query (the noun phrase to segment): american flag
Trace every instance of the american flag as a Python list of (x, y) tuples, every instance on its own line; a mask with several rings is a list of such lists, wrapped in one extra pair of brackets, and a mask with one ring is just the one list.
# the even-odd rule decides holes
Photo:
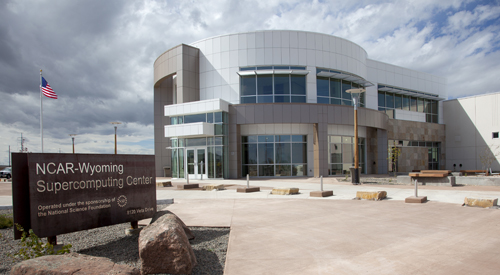
[(53, 90), (43, 76), (42, 78), (42, 83), (41, 88), (42, 92), (45, 96), (50, 98), (57, 99), (57, 95)]

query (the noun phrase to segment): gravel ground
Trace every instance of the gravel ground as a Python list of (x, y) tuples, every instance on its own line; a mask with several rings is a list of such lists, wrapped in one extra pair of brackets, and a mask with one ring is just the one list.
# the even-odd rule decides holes
[[(68, 243), (72, 245), (71, 251), (87, 255), (105, 257), (116, 263), (125, 264), (139, 268), (141, 264), (138, 253), (138, 235), (132, 236), (125, 235), (125, 230), (130, 227), (130, 223), (124, 223), (115, 225), (71, 233), (58, 236), (58, 242)], [(229, 228), (197, 227), (189, 227), (196, 238), (190, 241), (198, 263), (195, 267), (192, 274), (223, 274), (229, 236)], [(21, 247), (19, 240), (13, 240), (13, 228), (0, 229), (3, 238), (0, 238), (0, 274), (8, 274), (12, 266), (16, 264), (7, 254), (13, 254)], [(12, 210), (0, 210), (0, 214), (12, 215)], [(164, 209), (166, 205), (158, 205), (158, 209)]]

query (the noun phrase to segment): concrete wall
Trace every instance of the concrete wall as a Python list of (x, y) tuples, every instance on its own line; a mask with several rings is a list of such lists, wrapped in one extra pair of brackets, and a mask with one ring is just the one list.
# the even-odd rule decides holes
[(446, 169), (453, 170), (453, 164), (456, 164), (455, 170), (468, 170), (485, 169), (481, 161), (481, 156), (494, 154), (498, 154), (492, 163), (491, 168), (496, 171), (500, 171), (500, 138), (492, 139), (492, 132), (500, 132), (500, 93), (494, 93), (470, 97), (444, 101), (444, 121), (446, 124), (446, 138), (447, 162)]

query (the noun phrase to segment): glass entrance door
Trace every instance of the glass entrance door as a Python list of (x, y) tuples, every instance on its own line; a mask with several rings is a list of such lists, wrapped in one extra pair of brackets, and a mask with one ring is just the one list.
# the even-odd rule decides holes
[(189, 179), (207, 179), (208, 176), (207, 173), (206, 148), (186, 148), (186, 162)]

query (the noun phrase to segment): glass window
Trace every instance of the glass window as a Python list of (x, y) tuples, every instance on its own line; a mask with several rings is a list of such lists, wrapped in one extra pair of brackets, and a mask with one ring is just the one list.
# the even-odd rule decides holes
[(405, 95), (403, 95), (402, 104), (402, 109), (405, 110), (410, 110), (410, 108), (409, 97)]
[(291, 176), (291, 165), (276, 165), (276, 176)]
[[(306, 77), (301, 75), (291, 75), (291, 94), (300, 95), (306, 95)], [(293, 99), (292, 102), (294, 102)]]
[(206, 138), (204, 137), (202, 138), (196, 138), (186, 139), (186, 145), (187, 147), (198, 146), (206, 146)]
[[(273, 92), (273, 79), (272, 75), (261, 75), (257, 77), (257, 94), (260, 95), (271, 95)], [(271, 98), (271, 103), (272, 101), (272, 96)], [(260, 99), (259, 102), (260, 104)]]
[(241, 97), (241, 104), (250, 103), (256, 103), (256, 97), (254, 96), (248, 97), (249, 96), (245, 97)]
[(256, 95), (256, 76), (241, 76), (240, 79), (241, 87), (240, 91), (242, 96), (249, 95)]
[(292, 166), (292, 176), (306, 176), (307, 174), (307, 165), (303, 164), (295, 164), (293, 165)]
[(424, 103), (422, 98), (418, 98), (417, 101), (418, 99), (418, 105), (417, 109), (418, 107), (417, 111), (420, 112), (424, 112)]
[(291, 102), (294, 103), (306, 103), (306, 97), (304, 96), (291, 96)]
[(278, 95), (274, 96), (274, 102), (277, 103), (289, 103), (290, 101), (290, 97), (289, 95), (283, 96), (276, 96)]
[(224, 177), (223, 170), (224, 165), (223, 164), (223, 150), (224, 148), (220, 146), (216, 146), (218, 147), (215, 147), (215, 177), (218, 178), (222, 178)]
[(432, 114), (436, 114), (437, 116), (438, 112), (438, 102), (436, 101), (431, 101), (431, 112)]
[(257, 99), (258, 103), (273, 103), (273, 96), (258, 96)]
[(394, 107), (396, 109), (402, 109), (402, 99), (401, 95), (396, 94), (394, 97), (394, 104), (395, 102)]
[(276, 163), (291, 163), (291, 143), (276, 143), (276, 148), (275, 157)]
[(270, 142), (274, 142), (274, 136), (272, 135), (269, 135), (265, 136), (258, 136), (258, 142), (261, 143)]
[(330, 97), (339, 98), (341, 98), (341, 81), (337, 79), (332, 79), (334, 78), (330, 79)]
[(378, 92), (378, 105), (379, 107), (383, 107), (387, 106), (385, 104), (385, 93), (383, 92)]
[(244, 165), (243, 168), (242, 173), (243, 175), (247, 175), (247, 174), (252, 177), (254, 177), (258, 176), (257, 169), (257, 165)]
[(307, 163), (307, 144), (305, 143), (292, 143), (292, 163)]
[(327, 97), (318, 97), (317, 99), (317, 103), (324, 104), (328, 104), (330, 103), (330, 99)]
[(202, 122), (206, 122), (206, 115), (205, 113), (203, 114), (185, 115), (184, 118), (184, 123), (191, 123)]
[(331, 97), (330, 104), (341, 105), (342, 101), (340, 100), (342, 99), (332, 98)]
[(291, 140), (291, 136), (289, 135), (278, 135), (275, 138), (277, 143), (278, 142), (290, 142)]
[(212, 113), (207, 113), (207, 123), (214, 123), (214, 114)]
[(416, 112), (417, 110), (417, 99), (414, 97), (410, 97), (410, 110)]
[(259, 165), (259, 176), (274, 176), (274, 165)]
[(349, 89), (351, 89), (351, 82), (343, 81), (342, 82), (342, 99), (346, 99), (351, 100), (351, 94), (346, 92)]
[(320, 96), (329, 97), (329, 79), (324, 77), (318, 77), (317, 80), (317, 96)]
[(257, 164), (257, 144), (242, 144), (242, 151), (243, 163), (246, 164)]
[(222, 117), (223, 116), (222, 112), (217, 112), (215, 113), (214, 114), (214, 122), (217, 123), (221, 123), (223, 122)]
[(290, 88), (289, 84), (290, 80), (289, 81), (290, 76), (288, 75), (274, 75), (274, 94), (290, 94)]
[(386, 106), (384, 107), (389, 108), (393, 109), (394, 107), (394, 95), (390, 93), (386, 93), (386, 98), (385, 96), (386, 102)]
[(306, 142), (307, 140), (307, 136), (305, 135), (292, 135), (291, 138), (292, 142)]

